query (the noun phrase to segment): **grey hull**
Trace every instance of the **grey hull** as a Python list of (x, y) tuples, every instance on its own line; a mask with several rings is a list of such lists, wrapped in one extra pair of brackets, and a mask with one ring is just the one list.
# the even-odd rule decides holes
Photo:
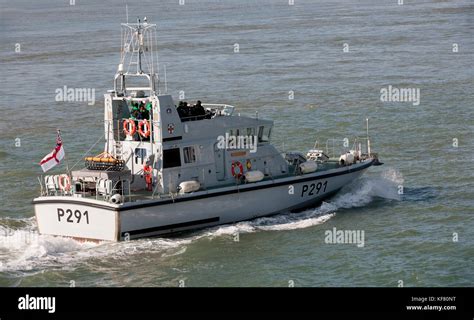
[(212, 192), (202, 192), (186, 197), (171, 200), (153, 201), (136, 205), (125, 206), (119, 210), (120, 232), (120, 240), (162, 235), (195, 229), (247, 220), (310, 207), (335, 194), (343, 187), (359, 177), (373, 162), (368, 162), (326, 172), (293, 177), (263, 184), (252, 184)]

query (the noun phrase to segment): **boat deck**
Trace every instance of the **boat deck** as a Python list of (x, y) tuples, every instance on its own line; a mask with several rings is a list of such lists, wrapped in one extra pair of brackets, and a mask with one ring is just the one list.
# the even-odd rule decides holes
[[(189, 194), (176, 193), (170, 194), (168, 193), (164, 194), (154, 193), (150, 191), (144, 190), (132, 190), (130, 195), (125, 196), (125, 202), (132, 202), (157, 199), (167, 199), (178, 198)], [(267, 181), (273, 181), (277, 179), (289, 178), (290, 177), (298, 176), (297, 170), (297, 166), (293, 165), (289, 165), (288, 169), (288, 173), (276, 176), (265, 176), (263, 180), (259, 181), (259, 183)], [(244, 186), (249, 184), (253, 184), (256, 182), (247, 182), (239, 183), (237, 179), (235, 183), (230, 183), (213, 186), (208, 187), (204, 186), (197, 192), (204, 191), (209, 191), (231, 187), (240, 186)], [(338, 168), (340, 167), (338, 159), (331, 159), (324, 163), (318, 163), (318, 167), (315, 173), (322, 172)], [(103, 197), (90, 195), (89, 196), (85, 195), (86, 198), (90, 198), (103, 199)]]
[[(250, 184), (260, 183), (293, 177), (301, 175), (298, 171), (296, 165), (289, 165), (287, 173), (276, 176), (265, 176), (263, 180), (256, 182), (241, 182), (236, 179), (234, 183), (230, 183), (212, 186), (209, 187), (204, 185), (196, 192), (209, 192), (221, 189), (246, 186)], [(189, 196), (189, 193), (170, 193), (162, 194), (155, 192), (144, 190), (133, 190), (127, 195), (122, 194), (125, 203), (161, 199), (174, 199)], [(82, 198), (99, 200), (108, 202), (111, 199), (96, 193), (75, 191), (67, 194), (54, 194), (60, 196), (70, 196)], [(332, 158), (323, 163), (318, 163), (317, 170), (313, 173), (318, 173), (342, 167), (339, 163), (338, 159)], [(108, 173), (101, 171), (97, 171), (93, 173), (100, 176)], [(109, 173), (113, 175), (123, 175), (123, 173), (111, 172)], [(82, 169), (81, 173), (85, 173)], [(130, 174), (129, 171), (126, 173)]]

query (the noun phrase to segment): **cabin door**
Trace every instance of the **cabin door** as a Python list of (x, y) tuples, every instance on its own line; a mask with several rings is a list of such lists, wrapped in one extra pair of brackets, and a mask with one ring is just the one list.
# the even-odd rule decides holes
[(224, 180), (225, 178), (225, 150), (223, 149), (218, 147), (216, 142), (214, 146), (215, 163), (216, 167), (216, 176), (217, 180)]

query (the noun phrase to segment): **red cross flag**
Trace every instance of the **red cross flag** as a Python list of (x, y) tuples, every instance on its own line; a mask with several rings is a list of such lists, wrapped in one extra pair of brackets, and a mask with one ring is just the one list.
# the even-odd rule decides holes
[(44, 172), (45, 172), (56, 166), (64, 158), (65, 154), (60, 134), (60, 130), (58, 130), (57, 133), (56, 146), (53, 151), (44, 157), (39, 164), (40, 164), (43, 171)]

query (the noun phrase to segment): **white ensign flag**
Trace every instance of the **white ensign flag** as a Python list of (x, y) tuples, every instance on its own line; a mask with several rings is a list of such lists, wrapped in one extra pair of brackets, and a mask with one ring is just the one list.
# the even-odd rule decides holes
[(56, 142), (56, 146), (54, 150), (43, 158), (39, 164), (41, 165), (43, 172), (46, 172), (55, 166), (60, 163), (60, 161), (64, 158), (65, 154), (64, 149), (60, 135), (60, 131), (58, 129), (58, 133)]

